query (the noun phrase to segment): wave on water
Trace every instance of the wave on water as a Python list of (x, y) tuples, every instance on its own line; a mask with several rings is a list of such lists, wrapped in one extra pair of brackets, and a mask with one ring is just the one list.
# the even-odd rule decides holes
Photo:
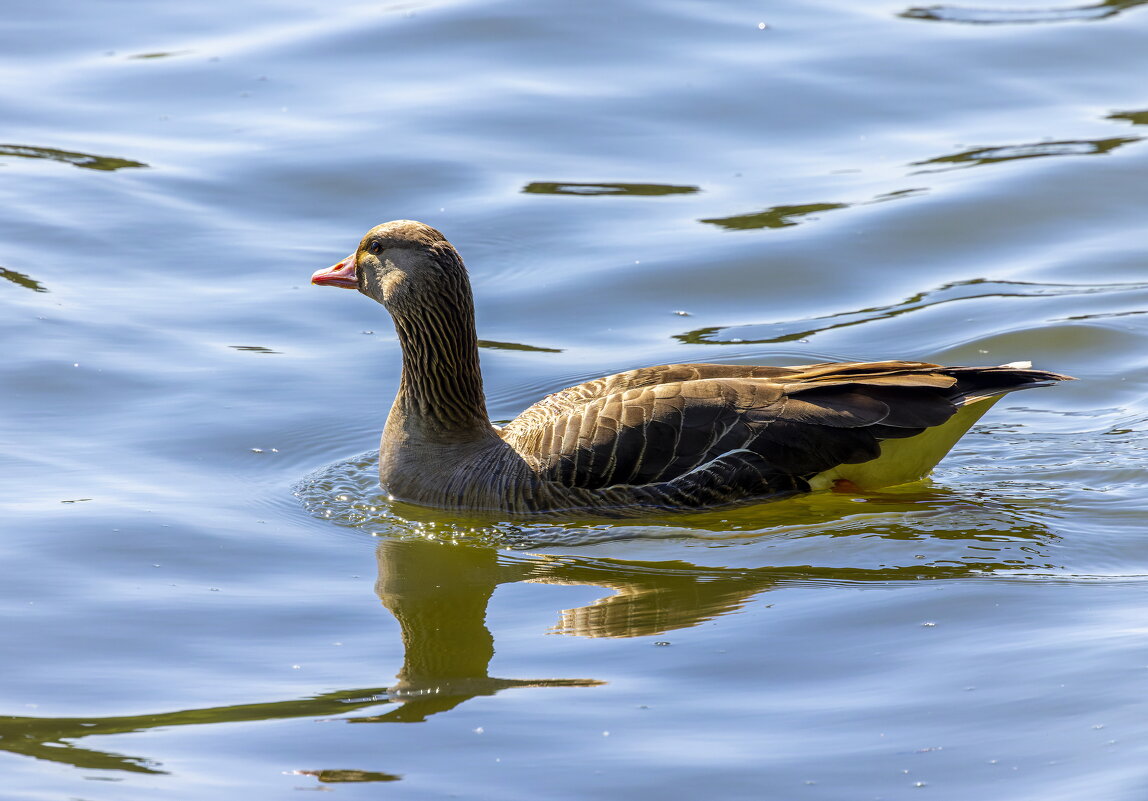
[[(832, 551), (842, 554), (842, 539), (869, 540), (909, 540), (940, 545), (940, 554), (951, 560), (953, 540), (967, 541), (980, 549), (1013, 551), (1009, 543), (1042, 543), (1050, 537), (1025, 498), (995, 498), (974, 490), (952, 490), (923, 481), (858, 498), (826, 492), (750, 506), (632, 520), (524, 521), (431, 509), (391, 500), (378, 487), (376, 450), (325, 466), (306, 476), (293, 488), (293, 494), (311, 516), (373, 537), (413, 538), (514, 550), (562, 547), (582, 547), (629, 540), (649, 541), (674, 540), (712, 547), (758, 541), (776, 543), (829, 537), (838, 543)], [(986, 572), (1007, 567), (990, 560), (982, 565)], [(1050, 570), (1054, 566), (1038, 558), (1039, 567)], [(1006, 566), (1013, 569), (1026, 566), (1019, 563)]]

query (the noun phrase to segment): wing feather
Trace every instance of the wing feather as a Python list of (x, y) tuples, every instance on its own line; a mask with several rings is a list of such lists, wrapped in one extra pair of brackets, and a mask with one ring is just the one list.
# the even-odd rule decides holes
[(572, 488), (599, 489), (624, 486), (650, 494), (650, 502), (690, 507), (728, 501), (731, 497), (808, 489), (806, 479), (840, 465), (864, 463), (881, 455), (881, 440), (911, 437), (950, 419), (961, 405), (979, 398), (1062, 379), (1058, 375), (1012, 367), (988, 368), (945, 368), (926, 363), (892, 361), (776, 367), (691, 364), (643, 368), (585, 383), (544, 398), (503, 429), (502, 436), (544, 479)]

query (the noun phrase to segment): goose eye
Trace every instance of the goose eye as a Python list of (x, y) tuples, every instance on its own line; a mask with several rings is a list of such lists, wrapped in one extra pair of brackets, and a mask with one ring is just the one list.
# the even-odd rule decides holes
[(367, 249), (370, 254), (374, 255), (378, 255), (382, 250), (381, 246), (379, 242), (375, 241), (370, 244)]

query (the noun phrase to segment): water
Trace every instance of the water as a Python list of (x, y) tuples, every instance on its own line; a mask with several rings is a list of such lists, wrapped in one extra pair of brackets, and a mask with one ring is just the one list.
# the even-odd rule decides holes
[[(879, 798), (1140, 799), (1148, 788), (1148, 628), (1144, 627), (1148, 264), (1143, 242), (1148, 15), (1138, 2), (915, 6), (892, 3), (530, 3), (524, 2), (79, 4), (50, 1), (8, 11), (0, 48), (4, 214), (0, 219), (0, 591), (5, 659), (0, 660), (0, 797), (18, 799), (286, 798), (321, 789), (349, 798)], [(860, 499), (830, 494), (684, 518), (536, 525), (454, 517), (382, 500), (369, 461), (397, 380), (398, 346), (384, 312), (362, 296), (307, 286), (310, 273), (343, 257), (372, 224), (405, 216), (438, 226), (459, 247), (473, 274), (491, 417), (506, 421), (543, 394), (607, 372), (677, 360), (795, 364), (828, 359), (903, 358), (994, 364), (1025, 359), (1082, 380), (1009, 397), (965, 439), (929, 480)]]

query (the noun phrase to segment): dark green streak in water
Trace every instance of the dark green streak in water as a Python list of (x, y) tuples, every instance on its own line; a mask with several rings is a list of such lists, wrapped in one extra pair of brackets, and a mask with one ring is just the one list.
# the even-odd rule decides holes
[(914, 162), (911, 166), (939, 165), (943, 167), (961, 167), (976, 166), (1014, 160), (1056, 156), (1087, 155), (1106, 154), (1125, 144), (1140, 141), (1140, 137), (1117, 137), (1108, 139), (1090, 140), (1070, 140), (1034, 143), (973, 149), (920, 162)]
[(132, 60), (148, 60), (173, 57), (189, 54), (191, 50), (183, 50), (181, 51), (175, 51), (167, 52), (161, 51), (136, 54), (127, 57)]
[(910, 19), (983, 25), (1051, 23), (1060, 22), (1077, 22), (1104, 19), (1140, 5), (1148, 0), (1108, 0), (1098, 4), (1071, 7), (1036, 9), (1006, 9), (972, 8), (939, 5), (927, 7), (913, 7), (898, 15)]
[(0, 277), (19, 285), (37, 292), (49, 292), (42, 284), (25, 274), (4, 268), (0, 268)]
[(1107, 116), (1106, 119), (1126, 121), (1134, 125), (1148, 125), (1148, 110), (1138, 111), (1115, 112)]
[(508, 350), (551, 353), (560, 353), (563, 349), (548, 348), (517, 343), (495, 341), (489, 340), (478, 340), (478, 347), (483, 348), (502, 350)]
[(281, 352), (262, 346), (251, 346), (231, 345), (230, 348), (240, 351), (264, 354), (277, 354)]
[(19, 145), (3, 144), (0, 148), (0, 156), (10, 156), (35, 159), (44, 159), (66, 163), (82, 168), (106, 171), (112, 171), (124, 168), (143, 168), (149, 166), (144, 163), (126, 159), (46, 148)]
[(701, 219), (700, 222), (712, 224), (731, 230), (748, 230), (766, 228), (782, 228), (798, 225), (797, 218), (821, 212), (845, 208), (850, 204), (840, 203), (815, 203), (811, 204), (775, 206), (760, 212), (721, 218), (713, 218)]
[(310, 775), (325, 783), (358, 783), (392, 781), (400, 780), (401, 776), (386, 773), (354, 770), (317, 770), (315, 771), (299, 771), (299, 775)]
[(523, 188), (522, 193), (588, 196), (599, 196), (603, 195), (614, 196), (660, 196), (678, 194), (690, 194), (699, 192), (701, 188), (694, 186), (651, 184), (614, 183), (572, 183), (550, 182), (533, 182)]

